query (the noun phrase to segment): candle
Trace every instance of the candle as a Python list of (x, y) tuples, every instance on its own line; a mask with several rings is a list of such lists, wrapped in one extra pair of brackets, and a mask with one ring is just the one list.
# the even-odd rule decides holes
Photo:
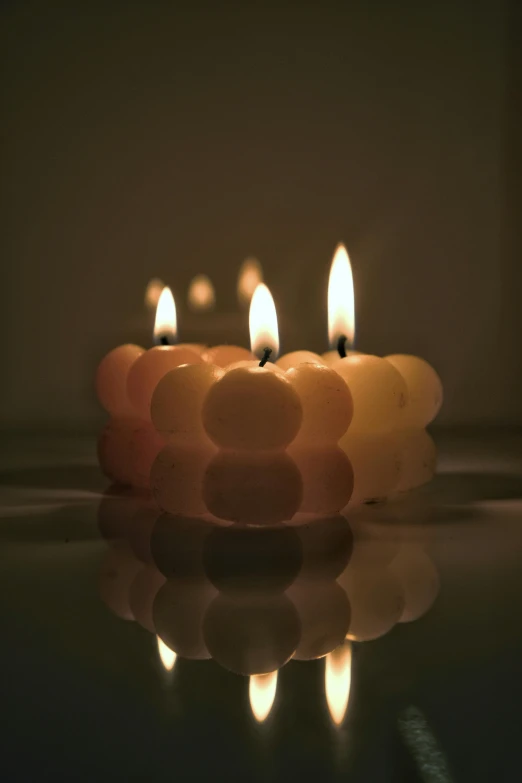
[(159, 299), (154, 330), (155, 339), (159, 344), (139, 356), (129, 369), (127, 377), (127, 389), (128, 397), (135, 410), (140, 417), (149, 420), (152, 395), (161, 378), (169, 371), (183, 364), (197, 364), (203, 361), (199, 353), (192, 348), (182, 345), (173, 345), (177, 330), (175, 303), (170, 288), (165, 288)]
[(331, 268), (328, 292), (328, 322), (330, 343), (337, 345), (340, 356), (338, 360), (331, 363), (331, 368), (341, 375), (348, 385), (353, 399), (354, 413), (350, 428), (350, 433), (377, 432), (395, 429), (401, 426), (403, 421), (403, 412), (408, 400), (407, 386), (402, 376), (391, 363), (379, 357), (363, 354), (352, 354), (348, 349), (352, 347), (355, 332), (353, 279), (348, 255), (343, 245), (339, 245), (335, 253)]
[(206, 506), (211, 513), (222, 519), (248, 524), (265, 525), (277, 523), (291, 518), (299, 509), (303, 495), (303, 484), (300, 472), (293, 459), (285, 452), (263, 452), (249, 451), (245, 452), (221, 451), (212, 460), (207, 468), (203, 483), (203, 495)]
[(345, 507), (349, 501), (352, 494), (354, 482), (354, 476), (351, 463), (345, 452), (336, 445), (317, 446), (305, 448), (296, 442), (289, 447), (289, 452), (301, 474), (302, 482), (302, 499), (298, 510), (304, 513), (319, 513), (328, 514), (339, 511)]
[(137, 418), (112, 418), (103, 429), (98, 441), (98, 459), (103, 472), (112, 481), (119, 484), (137, 487), (148, 488), (150, 471), (152, 465), (163, 444), (162, 440), (150, 423)]
[(128, 417), (135, 416), (136, 412), (129, 399), (127, 392), (127, 379), (129, 371), (135, 362), (145, 352), (142, 347), (131, 344), (125, 344), (114, 349), (105, 356), (99, 365), (96, 372), (95, 383), (96, 394), (102, 406), (112, 417)]
[(167, 441), (176, 442), (197, 443), (208, 439), (202, 423), (202, 408), (208, 392), (215, 382), (223, 376), (224, 372), (221, 368), (213, 364), (204, 363), (202, 364), (187, 364), (170, 371), (160, 380), (153, 393), (151, 404), (151, 416), (153, 425)]
[(437, 373), (424, 359), (414, 356), (399, 354), (394, 354), (385, 358), (395, 367), (405, 380), (408, 390), (409, 401), (405, 415), (405, 425), (413, 427), (424, 427), (432, 421), (439, 411), (442, 404), (443, 396), (442, 383)]
[(401, 477), (402, 459), (401, 444), (397, 433), (352, 433), (351, 428), (339, 444), (347, 456), (353, 468), (353, 491), (350, 501), (350, 507), (366, 502), (383, 501), (390, 497), (397, 488)]
[(224, 368), (237, 362), (248, 361), (255, 361), (255, 357), (253, 353), (247, 349), (239, 346), (231, 345), (218, 345), (206, 350), (203, 356), (204, 360), (220, 367)]
[(222, 448), (246, 450), (264, 450), (283, 449), (296, 437), (302, 422), (302, 408), (299, 396), (289, 381), (282, 373), (268, 370), (265, 366), (271, 354), (276, 354), (279, 346), (275, 306), (270, 292), (264, 284), (260, 284), (252, 299), (250, 311), (250, 329), (253, 354), (262, 355), (259, 364), (245, 362), (243, 366), (231, 367), (211, 388), (204, 402), (202, 416), (205, 430), (214, 443)]
[(297, 437), (298, 442), (317, 445), (327, 443), (336, 443), (346, 432), (352, 420), (353, 412), (352, 396), (346, 383), (340, 375), (332, 369), (321, 364), (303, 363), (286, 371), (286, 377), (290, 382), (299, 395), (303, 413), (301, 427)]
[(299, 350), (288, 353), (278, 358), (276, 362), (277, 366), (286, 371), (287, 370), (303, 363), (309, 363), (322, 365), (325, 364), (321, 356), (310, 351), (304, 350)]
[(155, 500), (160, 508), (171, 514), (179, 514), (195, 516), (206, 513), (208, 509), (203, 498), (203, 483), (207, 468), (216, 451), (215, 447), (208, 442), (190, 447), (179, 444), (168, 444), (158, 454), (151, 468), (150, 475), (150, 487)]

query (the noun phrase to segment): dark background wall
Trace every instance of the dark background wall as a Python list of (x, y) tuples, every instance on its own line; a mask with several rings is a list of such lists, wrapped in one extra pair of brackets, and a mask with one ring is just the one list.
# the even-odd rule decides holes
[[(180, 305), (192, 275), (206, 271), (216, 284), (219, 311), (236, 309), (235, 284), (238, 265), (248, 253), (259, 257), (280, 312), (282, 348), (326, 349), (326, 283), (332, 251), (341, 238), (347, 243), (354, 267), (358, 348), (372, 353), (411, 352), (424, 356), (439, 369), (447, 393), (441, 422), (522, 422), (521, 299), (518, 218), (519, 139), (515, 127), (515, 41), (508, 7), (501, 2), (379, 3), (280, 4), (271, 8), (163, 3), (87, 4), (3, 3), (1, 21), (3, 138), (1, 190), (3, 365), (0, 401), (0, 423), (9, 426), (91, 426), (100, 415), (91, 388), (96, 361), (112, 346), (148, 333), (150, 318), (143, 309), (144, 284), (155, 274), (171, 284)], [(247, 343), (247, 322), (237, 341)]]

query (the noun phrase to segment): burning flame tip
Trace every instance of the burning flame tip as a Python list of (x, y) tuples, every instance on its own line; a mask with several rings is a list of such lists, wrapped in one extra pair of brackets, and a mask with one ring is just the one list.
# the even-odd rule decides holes
[(175, 303), (171, 289), (166, 286), (163, 289), (159, 298), (156, 311), (154, 330), (154, 336), (156, 339), (166, 335), (174, 341), (177, 333), (177, 319)]
[(264, 283), (259, 283), (256, 288), (251, 301), (249, 319), (251, 346), (253, 352), (260, 357), (265, 348), (271, 348), (273, 353), (273, 359), (277, 356), (279, 349), (279, 344), (277, 315), (274, 301), (269, 289)]
[(348, 253), (344, 243), (339, 243), (335, 251), (331, 266), (328, 289), (328, 329), (330, 345), (333, 349), (339, 337), (343, 336), (347, 338), (350, 348), (353, 344), (355, 328), (354, 305), (354, 291), (352, 271)]

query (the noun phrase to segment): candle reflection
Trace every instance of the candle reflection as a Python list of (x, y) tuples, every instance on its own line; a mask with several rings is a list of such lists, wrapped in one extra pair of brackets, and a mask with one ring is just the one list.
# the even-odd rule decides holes
[(238, 279), (237, 291), (239, 302), (245, 306), (249, 305), (254, 292), (259, 284), (264, 280), (260, 263), (254, 258), (248, 258), (242, 264), (239, 272)]
[(188, 303), (190, 308), (195, 311), (204, 311), (211, 310), (215, 304), (215, 292), (214, 287), (211, 281), (206, 275), (201, 274), (194, 277), (190, 284), (188, 294)]
[(158, 278), (152, 278), (147, 285), (144, 298), (146, 308), (154, 311), (156, 308), (161, 294), (165, 286), (162, 280)]
[(336, 726), (340, 726), (345, 716), (349, 699), (351, 684), (351, 676), (352, 650), (351, 643), (347, 641), (326, 656), (325, 667), (325, 690), (327, 703), (331, 718)]
[(250, 676), (249, 685), (249, 696), (252, 712), (257, 722), (261, 723), (265, 721), (271, 711), (275, 698), (277, 687), (278, 672), (276, 671), (266, 674)]

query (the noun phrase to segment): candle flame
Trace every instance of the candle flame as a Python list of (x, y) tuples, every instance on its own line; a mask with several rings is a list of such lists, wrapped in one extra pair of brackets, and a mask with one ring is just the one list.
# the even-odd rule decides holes
[(355, 328), (354, 299), (354, 291), (352, 271), (348, 254), (344, 245), (338, 244), (332, 262), (329, 279), (328, 292), (328, 331), (330, 346), (334, 349), (339, 338), (344, 335), (347, 339), (347, 348), (353, 347)]
[(339, 726), (342, 722), (346, 713), (349, 699), (351, 682), (351, 672), (352, 650), (350, 642), (345, 642), (327, 655), (325, 662), (325, 689), (328, 708), (332, 719), (335, 725)]
[(265, 348), (272, 348), (271, 360), (275, 360), (279, 349), (278, 327), (276, 310), (273, 298), (266, 284), (260, 283), (257, 287), (252, 298), (250, 306), (249, 320), (251, 347), (252, 352), (261, 358)]
[(247, 258), (241, 266), (238, 277), (237, 291), (239, 302), (245, 305), (249, 304), (257, 287), (263, 280), (262, 268), (259, 262), (254, 258)]
[(261, 723), (266, 720), (270, 712), (274, 702), (276, 693), (278, 673), (277, 670), (268, 674), (254, 675), (250, 676), (249, 689), (249, 696), (252, 712), (257, 722)]
[(157, 646), (160, 659), (163, 666), (166, 671), (172, 671), (176, 661), (177, 657), (176, 653), (167, 646), (158, 635), (156, 638), (157, 642)]
[(167, 338), (168, 343), (174, 343), (177, 333), (177, 322), (175, 302), (170, 287), (164, 287), (159, 298), (156, 311), (154, 330), (154, 340), (156, 344), (161, 344), (163, 338)]
[(145, 307), (150, 310), (155, 310), (157, 306), (161, 293), (165, 286), (162, 280), (158, 278), (152, 278), (148, 283), (145, 292)]
[(201, 311), (209, 310), (213, 308), (215, 304), (215, 291), (212, 283), (208, 276), (201, 274), (194, 277), (190, 284), (188, 294), (188, 303), (191, 309)]

